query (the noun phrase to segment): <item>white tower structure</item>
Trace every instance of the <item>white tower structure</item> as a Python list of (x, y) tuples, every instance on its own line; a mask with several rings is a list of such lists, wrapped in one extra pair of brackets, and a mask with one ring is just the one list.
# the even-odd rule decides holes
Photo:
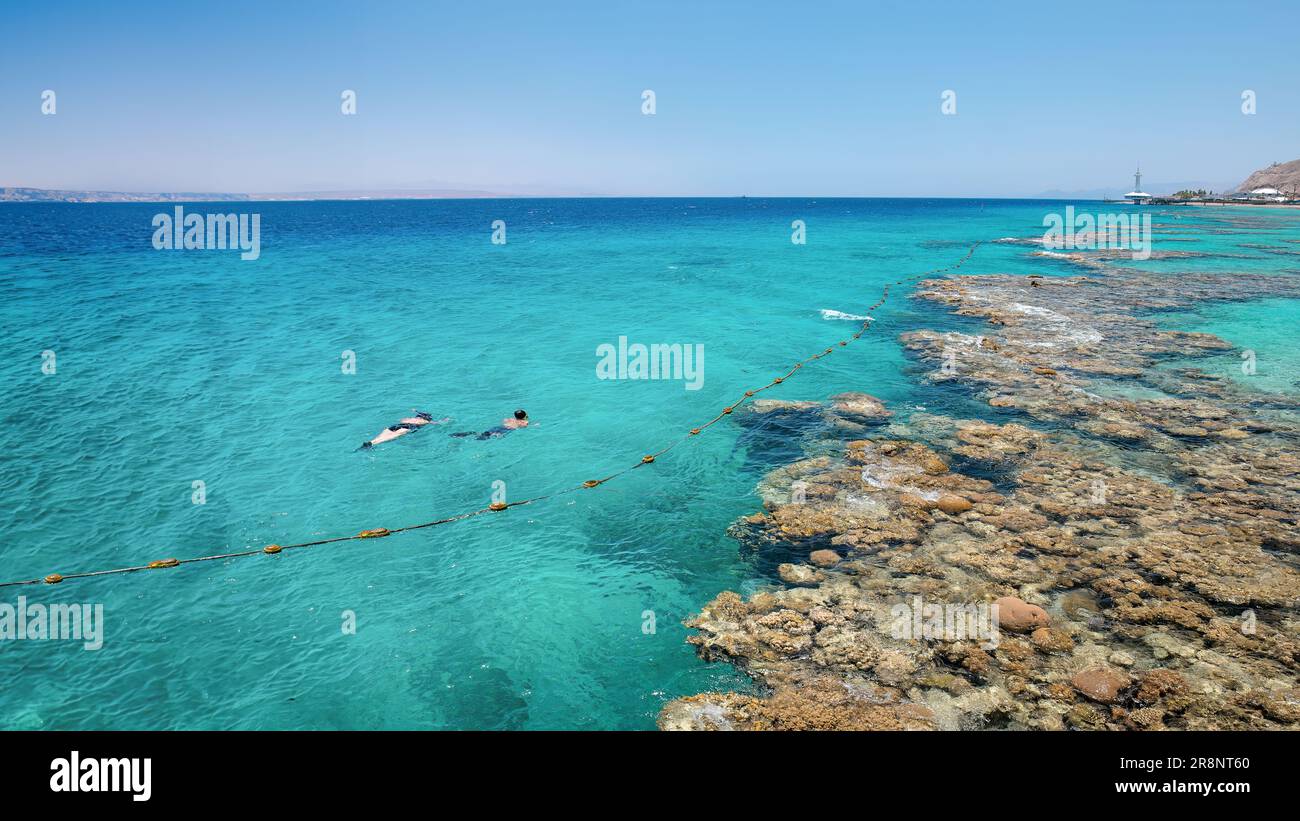
[(1125, 199), (1134, 204), (1139, 204), (1150, 199), (1151, 195), (1141, 190), (1141, 176), (1140, 165), (1135, 172), (1135, 181), (1134, 190), (1125, 195)]

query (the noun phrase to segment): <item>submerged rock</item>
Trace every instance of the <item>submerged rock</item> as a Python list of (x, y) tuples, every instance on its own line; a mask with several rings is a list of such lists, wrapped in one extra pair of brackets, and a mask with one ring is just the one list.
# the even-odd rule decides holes
[(736, 419), (742, 426), (755, 427), (774, 425), (799, 428), (808, 431), (822, 429), (840, 435), (862, 434), (871, 426), (881, 424), (893, 415), (879, 399), (865, 393), (851, 392), (834, 395), (827, 402), (782, 400), (766, 398), (759, 398), (740, 406), (736, 412)]
[(1030, 638), (1034, 645), (1045, 652), (1069, 652), (1074, 648), (1075, 644), (1072, 638), (1065, 631), (1051, 629), (1047, 627), (1040, 627), (1032, 631)]
[(1049, 621), (1047, 613), (1040, 607), (1029, 604), (1015, 597), (1003, 597), (996, 600), (994, 604), (998, 609), (1000, 628), (1020, 633), (1027, 633), (1046, 626)]
[(791, 585), (814, 585), (824, 577), (818, 571), (805, 565), (798, 565), (787, 563), (778, 565), (778, 574), (781, 580)]
[(810, 554), (809, 561), (816, 566), (826, 568), (832, 567), (839, 563), (841, 557), (835, 551), (824, 549), (814, 551)]
[(973, 505), (968, 499), (956, 495), (946, 494), (940, 496), (938, 500), (934, 503), (936, 508), (947, 514), (956, 515), (971, 509)]
[(1077, 673), (1071, 680), (1074, 687), (1087, 698), (1103, 704), (1112, 704), (1119, 700), (1120, 692), (1130, 685), (1129, 677), (1107, 667), (1093, 667)]
[(871, 421), (889, 418), (892, 414), (879, 399), (864, 393), (851, 393), (838, 394), (831, 397), (832, 404), (828, 412), (851, 421)]

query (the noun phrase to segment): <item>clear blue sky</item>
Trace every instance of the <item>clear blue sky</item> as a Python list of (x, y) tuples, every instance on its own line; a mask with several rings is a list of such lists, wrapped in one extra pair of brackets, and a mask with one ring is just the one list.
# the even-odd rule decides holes
[[(202, 2), (52, 3), (7, 1), (0, 15), (0, 186), (149, 191), (262, 191), (451, 187), (535, 193), (1015, 196), (1057, 189), (1127, 188), (1139, 160), (1149, 180), (1236, 183), (1261, 165), (1300, 158), (1300, 2), (1034, 3), (813, 2), (379, 3)], [(957, 117), (940, 115), (940, 93), (957, 91)], [(344, 88), (358, 92), (358, 115), (339, 113)], [(57, 115), (40, 114), (43, 89), (57, 92)], [(642, 89), (657, 93), (656, 115), (641, 115)], [(1241, 92), (1256, 91), (1258, 114), (1241, 114)]]

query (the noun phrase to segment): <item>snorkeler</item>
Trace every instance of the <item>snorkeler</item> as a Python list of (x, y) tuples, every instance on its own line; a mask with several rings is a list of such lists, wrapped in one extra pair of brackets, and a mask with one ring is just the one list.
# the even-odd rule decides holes
[(360, 449), (369, 449), (376, 445), (398, 438), (429, 424), (443, 424), (451, 420), (449, 416), (435, 421), (429, 413), (415, 411), (413, 416), (404, 418), (397, 423), (388, 427), (372, 439), (362, 444)]
[(512, 430), (523, 428), (529, 425), (528, 415), (524, 410), (520, 409), (515, 411), (512, 418), (503, 419), (500, 425), (480, 433), (472, 431), (465, 431), (449, 434), (454, 437), (466, 437), (473, 436), (479, 440), (501, 437)]

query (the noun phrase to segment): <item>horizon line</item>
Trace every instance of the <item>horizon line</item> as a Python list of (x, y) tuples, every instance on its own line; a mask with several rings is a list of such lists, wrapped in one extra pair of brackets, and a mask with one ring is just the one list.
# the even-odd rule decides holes
[[(44, 194), (87, 195), (83, 198), (24, 199), (0, 197), (0, 203), (131, 204), (175, 204), (201, 202), (279, 202), (422, 201), (445, 200), (464, 201), (489, 200), (628, 199), (797, 199), (854, 200), (870, 199), (889, 200), (1061, 200), (1102, 201), (1107, 197), (1090, 193), (1086, 195), (1052, 194), (1023, 195), (995, 194), (984, 195), (966, 194), (898, 195), (888, 194), (641, 194), (555, 193), (551, 194), (477, 193), (470, 191), (457, 191), (446, 194), (403, 195), (403, 189), (376, 190), (374, 195), (348, 190), (312, 192), (265, 192), (261, 193), (204, 191), (148, 192), (78, 189), (43, 189), (20, 186), (0, 186), (0, 191), (21, 190)], [(96, 195), (140, 198), (136, 199), (93, 199)]]

